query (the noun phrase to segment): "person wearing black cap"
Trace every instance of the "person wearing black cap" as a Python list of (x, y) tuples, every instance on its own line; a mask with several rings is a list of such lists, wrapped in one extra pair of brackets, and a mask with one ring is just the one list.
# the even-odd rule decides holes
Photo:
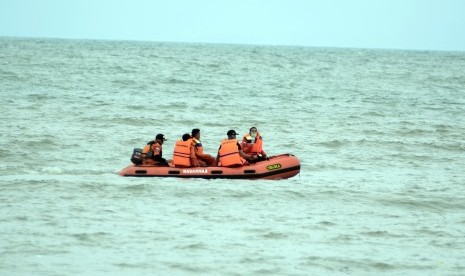
[(218, 166), (233, 167), (241, 166), (247, 163), (245, 161), (253, 162), (253, 157), (243, 152), (239, 143), (236, 138), (237, 133), (233, 130), (229, 130), (227, 133), (228, 138), (223, 140), (222, 141), (218, 151), (218, 154), (216, 159)]
[(165, 140), (166, 142), (166, 139), (163, 134), (157, 134), (154, 140), (153, 141), (149, 141), (142, 151), (143, 164), (150, 165), (168, 166), (167, 160), (162, 157), (162, 145)]

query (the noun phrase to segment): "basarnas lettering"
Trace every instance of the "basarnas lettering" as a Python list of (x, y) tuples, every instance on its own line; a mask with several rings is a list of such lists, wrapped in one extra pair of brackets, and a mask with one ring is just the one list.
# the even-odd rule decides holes
[(196, 173), (208, 173), (208, 170), (206, 169), (183, 169), (183, 171), (182, 172), (187, 174)]

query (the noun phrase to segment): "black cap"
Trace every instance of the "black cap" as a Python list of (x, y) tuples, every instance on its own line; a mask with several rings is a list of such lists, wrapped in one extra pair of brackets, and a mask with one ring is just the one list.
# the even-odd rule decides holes
[(163, 134), (157, 134), (156, 137), (156, 139), (159, 139), (163, 141), (166, 141), (166, 139), (165, 139)]
[(234, 131), (236, 130), (229, 130), (227, 133), (228, 136), (236, 135), (238, 134)]

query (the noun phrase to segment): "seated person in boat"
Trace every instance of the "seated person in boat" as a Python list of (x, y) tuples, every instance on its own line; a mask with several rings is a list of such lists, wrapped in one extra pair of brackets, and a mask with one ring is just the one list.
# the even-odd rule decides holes
[(182, 136), (182, 139), (177, 141), (175, 145), (172, 162), (175, 167), (189, 167), (192, 165), (191, 158), (192, 153), (193, 155), (192, 141), (191, 136), (187, 133)]
[(233, 130), (229, 130), (227, 133), (228, 138), (223, 140), (222, 141), (218, 151), (217, 162), (218, 166), (231, 167), (236, 167), (244, 165), (248, 162), (253, 162), (255, 158), (243, 152), (239, 143), (236, 138), (237, 133)]
[(162, 145), (164, 141), (166, 141), (163, 134), (157, 134), (154, 140), (153, 141), (149, 141), (142, 151), (142, 157), (143, 159), (142, 164), (145, 165), (149, 165), (168, 166), (167, 160), (162, 157)]
[(252, 156), (256, 157), (256, 158), (255, 162), (264, 160), (268, 159), (266, 154), (263, 149), (263, 141), (261, 136), (256, 127), (252, 127), (251, 129), (250, 127), (249, 133), (244, 134), (241, 144), (243, 152), (249, 154)]
[(194, 167), (203, 166), (201, 167), (210, 166), (214, 166), (215, 164), (215, 160), (211, 155), (203, 153), (203, 148), (202, 144), (200, 140), (200, 129), (193, 129), (192, 131), (192, 135), (191, 142), (192, 140), (191, 149), (192, 147), (191, 156), (191, 163), (193, 167)]

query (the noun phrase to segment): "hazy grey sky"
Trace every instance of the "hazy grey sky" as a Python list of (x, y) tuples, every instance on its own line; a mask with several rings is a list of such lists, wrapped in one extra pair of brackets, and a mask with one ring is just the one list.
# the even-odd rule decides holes
[(465, 0), (190, 0), (126, 0), (0, 0), (0, 36), (108, 39), (192, 42), (287, 45), (371, 48), (383, 48), (433, 50), (454, 50), (465, 51)]

